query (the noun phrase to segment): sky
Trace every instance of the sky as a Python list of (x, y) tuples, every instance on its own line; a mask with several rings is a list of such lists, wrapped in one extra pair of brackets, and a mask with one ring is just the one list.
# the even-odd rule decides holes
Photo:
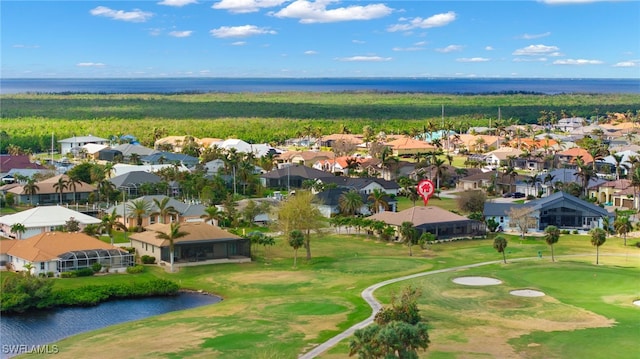
[(0, 5), (0, 76), (4, 78), (146, 78), (179, 77), (262, 77), (271, 78), (348, 77), (611, 78), (640, 78), (640, 0), (596, 0), (432, 1), (245, 0), (183, 0), (109, 1), (77, 0), (61, 1), (1, 0)]

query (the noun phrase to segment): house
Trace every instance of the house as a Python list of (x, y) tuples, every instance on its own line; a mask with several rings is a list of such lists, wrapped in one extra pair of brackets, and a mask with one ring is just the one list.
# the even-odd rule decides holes
[(110, 271), (120, 272), (135, 264), (134, 255), (118, 247), (109, 244), (83, 233), (53, 232), (47, 232), (22, 240), (0, 240), (0, 263), (3, 259), (16, 271), (27, 271), (25, 265), (32, 264), (31, 274), (35, 275), (51, 273), (55, 275), (64, 272), (87, 268), (91, 268), (94, 263), (100, 263), (103, 268), (108, 267)]
[(316, 169), (334, 173), (335, 174), (348, 176), (350, 172), (354, 171), (359, 168), (361, 164), (365, 161), (365, 158), (356, 156), (343, 156), (332, 159), (321, 160), (315, 163), (312, 167)]
[(488, 165), (493, 167), (512, 166), (512, 161), (520, 156), (523, 152), (522, 150), (510, 147), (502, 147), (493, 151), (492, 151), (485, 154), (485, 161)]
[(86, 136), (76, 136), (60, 140), (57, 142), (61, 144), (61, 149), (60, 153), (64, 156), (68, 153), (71, 153), (75, 155), (80, 152), (82, 147), (88, 144), (108, 145), (110, 140), (90, 135)]
[(426, 142), (421, 140), (417, 140), (407, 136), (404, 136), (384, 143), (386, 147), (387, 146), (391, 148), (393, 156), (409, 156), (420, 153), (426, 153), (430, 151), (435, 151), (436, 147)]
[[(251, 261), (251, 244), (249, 239), (245, 239), (215, 226), (202, 222), (189, 222), (181, 224), (180, 231), (187, 232), (186, 236), (174, 240), (174, 261), (177, 266), (182, 266), (197, 262), (218, 263), (239, 263)], [(168, 233), (171, 225), (158, 223), (147, 227), (145, 232), (130, 234), (131, 246), (136, 249), (136, 254), (140, 256), (146, 255), (155, 257), (160, 264), (170, 263), (170, 244), (169, 240), (157, 238), (158, 232)]]
[(229, 139), (221, 141), (212, 142), (209, 147), (217, 147), (225, 151), (235, 150), (238, 153), (253, 154), (256, 158), (260, 158), (265, 156), (270, 153), (275, 154), (279, 152), (270, 145), (265, 143), (261, 144), (250, 144), (242, 140), (238, 139)]
[(500, 177), (495, 170), (488, 172), (483, 172), (460, 178), (457, 184), (457, 189), (467, 190), (471, 190), (484, 189), (489, 187), (495, 181)]
[[(436, 236), (437, 239), (444, 239), (483, 236), (485, 233), (485, 225), (481, 222), (464, 217), (434, 206), (416, 206), (399, 212), (380, 212), (368, 217), (368, 219), (382, 221), (389, 225), (395, 226), (397, 231), (401, 227), (403, 222), (411, 222), (420, 233), (428, 232)], [(397, 234), (398, 239), (400, 234)]]
[(121, 216), (119, 221), (129, 227), (133, 227), (137, 226), (136, 218), (132, 218), (131, 213), (132, 202), (142, 201), (148, 203), (148, 209), (142, 217), (142, 227), (146, 227), (153, 224), (161, 222), (167, 223), (178, 222), (202, 221), (201, 217), (205, 212), (205, 206), (197, 203), (185, 203), (169, 197), (166, 207), (172, 207), (176, 210), (176, 214), (171, 214), (162, 219), (158, 213), (159, 209), (154, 200), (161, 202), (168, 196), (160, 195), (147, 195), (116, 205), (106, 209), (105, 213), (110, 214), (115, 210), (116, 214)]
[(509, 217), (509, 213), (512, 208), (527, 208), (531, 211), (529, 216), (535, 220), (530, 229), (535, 232), (543, 232), (545, 228), (551, 225), (555, 226), (561, 229), (587, 231), (593, 228), (602, 228), (603, 224), (603, 218), (610, 218), (612, 223), (613, 215), (603, 208), (573, 196), (565, 192), (559, 191), (549, 196), (531, 201), (524, 204), (504, 203), (495, 203), (489, 202), (485, 203), (483, 214), (486, 219), (492, 218), (502, 224), (504, 224), (504, 229), (514, 226), (513, 219)]
[(379, 178), (355, 178), (339, 176), (335, 176), (333, 177), (325, 177), (318, 180), (324, 184), (334, 184), (338, 187), (353, 189), (359, 192), (367, 195), (372, 193), (376, 190), (379, 190), (391, 196), (397, 196), (399, 191), (400, 187), (396, 181), (390, 181)]
[(335, 158), (335, 154), (333, 152), (325, 151), (288, 151), (278, 155), (277, 160), (279, 164), (279, 167), (283, 167), (287, 164), (295, 164), (304, 165), (310, 167), (314, 166), (317, 162), (329, 159)]
[(130, 163), (132, 162), (131, 159), (136, 157), (139, 159), (143, 157), (151, 155), (155, 153), (160, 152), (159, 151), (136, 144), (125, 143), (114, 147), (112, 149), (120, 152), (125, 162)]
[(261, 182), (264, 187), (269, 188), (281, 189), (302, 188), (303, 181), (334, 177), (333, 173), (326, 172), (302, 165), (293, 165), (282, 168), (278, 168), (263, 174), (260, 177)]
[(179, 164), (189, 168), (193, 167), (199, 163), (199, 159), (195, 157), (180, 153), (168, 152), (157, 152), (140, 158), (144, 165), (171, 164)]
[(183, 148), (183, 145), (192, 141), (199, 144), (200, 140), (192, 136), (185, 135), (183, 136), (169, 136), (157, 139), (154, 143), (154, 149), (161, 151), (168, 151), (181, 152)]
[(329, 135), (325, 135), (320, 138), (320, 145), (326, 147), (332, 147), (336, 144), (341, 142), (350, 143), (356, 146), (361, 146), (364, 142), (363, 136), (359, 134), (331, 134)]
[[(57, 206), (40, 206), (12, 214), (6, 215), (0, 217), (0, 235), (12, 238), (25, 239), (41, 233), (53, 231), (62, 226), (72, 218), (79, 222), (80, 230), (84, 229), (87, 225), (102, 223), (99, 219), (65, 207)], [(17, 223), (22, 224), (25, 228), (25, 232), (21, 234), (12, 232), (11, 227)]]
[(560, 167), (575, 168), (577, 159), (581, 158), (584, 164), (589, 164), (594, 161), (593, 156), (586, 150), (582, 148), (578, 147), (575, 147), (556, 153), (556, 161)]
[(12, 170), (19, 169), (32, 169), (45, 170), (47, 168), (37, 163), (31, 162), (29, 155), (14, 155), (0, 154), (0, 173), (7, 173)]
[[(560, 169), (556, 169), (545, 174), (540, 174), (541, 181), (540, 186), (543, 191), (543, 196), (547, 196), (552, 194), (556, 188), (563, 186), (570, 183), (580, 181), (577, 169), (561, 168)], [(589, 188), (606, 182), (606, 180), (595, 177), (592, 177), (589, 182), (588, 187)]]
[[(330, 218), (336, 215), (340, 214), (340, 197), (344, 194), (350, 191), (350, 189), (342, 187), (343, 188), (331, 188), (315, 194), (315, 199), (314, 204), (325, 218)], [(360, 193), (363, 204), (358, 211), (358, 214), (370, 215), (371, 213), (367, 204), (367, 195)]]
[(145, 194), (151, 194), (151, 192), (156, 193), (155, 185), (163, 181), (161, 177), (153, 173), (142, 171), (132, 171), (121, 175), (110, 178), (109, 182), (113, 183), (116, 189), (127, 192), (127, 196), (135, 195), (134, 196)]
[(470, 152), (484, 153), (490, 148), (494, 148), (498, 145), (501, 140), (501, 138), (497, 136), (485, 135), (461, 134), (455, 138), (455, 146), (461, 149), (465, 149)]
[(607, 173), (612, 175), (610, 176), (616, 179), (616, 169), (618, 168), (620, 176), (628, 176), (629, 171), (632, 167), (631, 158), (640, 158), (640, 154), (637, 152), (628, 150), (615, 153), (613, 153), (617, 156), (622, 156), (621, 161), (618, 165), (613, 155), (610, 155), (596, 161), (597, 168), (599, 173), (602, 173), (605, 168)]
[(564, 118), (559, 120), (556, 124), (552, 125), (554, 129), (556, 129), (565, 132), (570, 132), (578, 128), (583, 127), (586, 121), (584, 118), (578, 117), (574, 117), (570, 118)]
[(592, 186), (588, 188), (589, 197), (594, 198), (600, 203), (611, 205), (613, 204), (613, 196), (620, 192), (628, 189), (632, 187), (632, 183), (631, 180), (625, 179), (615, 180), (609, 181)]
[[(75, 188), (69, 185), (69, 177), (63, 174), (52, 177), (36, 183), (37, 189), (35, 194), (27, 194), (26, 185), (21, 185), (8, 190), (9, 193), (13, 193), (16, 197), (16, 202), (20, 204), (28, 204), (41, 205), (67, 203), (84, 203), (89, 201), (89, 196), (96, 191), (96, 187), (81, 181), (75, 184)], [(58, 181), (65, 183), (61, 194), (58, 188)]]

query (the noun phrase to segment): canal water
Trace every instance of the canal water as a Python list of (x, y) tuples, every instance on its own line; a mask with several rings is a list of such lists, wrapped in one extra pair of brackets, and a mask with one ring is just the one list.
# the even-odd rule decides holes
[(0, 319), (0, 358), (7, 358), (17, 355), (16, 351), (22, 350), (36, 346), (43, 346), (70, 336), (124, 322), (141, 319), (169, 312), (197, 307), (216, 303), (220, 301), (220, 297), (195, 293), (182, 293), (176, 296), (116, 300), (102, 303), (93, 307), (82, 307), (64, 308), (42, 311), (36, 311), (15, 315), (3, 315)]

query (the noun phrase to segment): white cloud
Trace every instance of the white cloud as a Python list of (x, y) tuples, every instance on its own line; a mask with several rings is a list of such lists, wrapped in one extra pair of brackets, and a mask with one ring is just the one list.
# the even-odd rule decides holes
[(277, 12), (270, 13), (270, 15), (281, 18), (291, 18), (300, 19), (300, 23), (306, 24), (317, 23), (327, 23), (344, 21), (363, 20), (369, 20), (383, 17), (388, 15), (394, 10), (383, 4), (371, 4), (363, 6), (355, 5), (330, 9), (326, 9), (327, 5), (334, 1), (327, 0), (312, 2), (305, 0), (297, 0)]
[(408, 47), (404, 48), (400, 47), (395, 47), (391, 49), (394, 51), (405, 51), (403, 52), (419, 51), (424, 50), (424, 47), (419, 46), (415, 46), (413, 47)]
[(353, 57), (337, 58), (335, 59), (342, 62), (385, 62), (390, 61), (393, 59), (389, 57), (386, 58), (377, 56), (351, 56)]
[(546, 37), (551, 35), (551, 32), (544, 32), (546, 33), (534, 34), (524, 34), (519, 37), (520, 38), (528, 40)]
[(474, 57), (472, 58), (459, 58), (455, 60), (458, 62), (487, 62), (491, 60), (487, 58), (478, 57)]
[(491, 46), (486, 46), (485, 49), (487, 51), (492, 51), (495, 49)]
[(359, 44), (364, 44), (367, 42), (360, 40), (352, 40), (352, 43)]
[(613, 67), (636, 67), (640, 66), (640, 60), (628, 60), (630, 61), (625, 61), (619, 62), (613, 65)]
[(314, 55), (318, 54), (318, 52), (313, 50), (307, 50), (309, 51), (305, 51), (304, 54), (307, 55)]
[(162, 5), (176, 7), (182, 7), (191, 4), (196, 4), (198, 0), (164, 0), (157, 3), (160, 5)]
[(241, 13), (247, 13), (256, 12), (263, 8), (267, 8), (279, 6), (288, 0), (221, 0), (221, 1), (214, 3), (211, 7), (218, 10), (226, 10), (232, 13), (240, 14)]
[(231, 45), (236, 46), (242, 46), (246, 45), (247, 42), (243, 41), (238, 41), (231, 43)]
[(555, 46), (550, 46), (539, 44), (537, 45), (530, 45), (524, 48), (518, 49), (513, 52), (512, 55), (519, 56), (560, 56), (559, 48)]
[(440, 48), (434, 49), (438, 52), (444, 53), (448, 53), (452, 52), (461, 51), (463, 48), (463, 46), (459, 45), (449, 45), (443, 48)]
[(169, 36), (180, 38), (189, 37), (194, 32), (192, 31), (171, 31), (170, 33), (169, 31)]
[(246, 37), (250, 36), (268, 34), (275, 34), (278, 32), (265, 28), (261, 28), (254, 25), (245, 25), (241, 26), (235, 26), (233, 27), (223, 26), (217, 29), (210, 30), (210, 34), (215, 37), (220, 38), (242, 37)]
[(564, 59), (562, 60), (557, 60), (552, 63), (555, 65), (595, 65), (602, 64), (603, 62), (599, 60), (579, 59)]
[(455, 12), (450, 11), (446, 13), (437, 14), (425, 19), (418, 17), (411, 19), (401, 18), (400, 21), (408, 21), (408, 23), (404, 23), (392, 25), (387, 28), (388, 33), (389, 32), (406, 31), (418, 28), (420, 29), (424, 29), (436, 27), (441, 27), (447, 25), (455, 20), (457, 16)]
[(547, 61), (547, 58), (543, 57), (533, 58), (535, 57), (523, 58), (519, 58), (519, 57), (513, 59), (513, 62), (543, 62)]
[(103, 6), (99, 6), (91, 10), (90, 9), (90, 14), (96, 16), (101, 16), (109, 18), (116, 20), (131, 22), (145, 22), (153, 16), (153, 13), (147, 12), (142, 11), (138, 9), (128, 12), (120, 10), (114, 10)]
[(28, 45), (20, 44), (16, 44), (11, 46), (14, 48), (18, 48), (33, 49), (41, 47), (38, 45)]
[(428, 43), (425, 41), (421, 41), (414, 43), (414, 46), (424, 46)]
[(102, 63), (86, 62), (82, 62), (75, 65), (78, 67), (103, 67), (106, 65)]

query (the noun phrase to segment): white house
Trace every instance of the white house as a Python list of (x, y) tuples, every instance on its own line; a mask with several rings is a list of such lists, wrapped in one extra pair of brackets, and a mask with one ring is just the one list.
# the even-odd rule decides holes
[(210, 147), (217, 147), (227, 151), (233, 148), (240, 153), (252, 153), (258, 158), (264, 157), (266, 155), (270, 152), (278, 153), (279, 151), (272, 147), (268, 144), (250, 144), (242, 140), (238, 139), (227, 139), (227, 140), (216, 142), (211, 143)]
[(110, 140), (90, 135), (87, 136), (76, 136), (57, 141), (61, 146), (61, 154), (64, 155), (75, 150), (75, 151), (79, 151), (82, 147), (88, 144), (108, 145)]
[(584, 126), (585, 120), (584, 118), (578, 117), (574, 117), (572, 118), (565, 118), (561, 119), (557, 122), (558, 123), (553, 125), (554, 128), (565, 132), (570, 132), (574, 130)]
[[(89, 224), (98, 224), (102, 222), (99, 219), (73, 210), (66, 207), (57, 206), (40, 206), (13, 214), (0, 217), (0, 235), (6, 237), (24, 239), (46, 232), (54, 231), (56, 227), (63, 226), (71, 217), (79, 222), (79, 226), (81, 230)], [(26, 231), (21, 234), (11, 232), (11, 227), (18, 222), (25, 227)]]

